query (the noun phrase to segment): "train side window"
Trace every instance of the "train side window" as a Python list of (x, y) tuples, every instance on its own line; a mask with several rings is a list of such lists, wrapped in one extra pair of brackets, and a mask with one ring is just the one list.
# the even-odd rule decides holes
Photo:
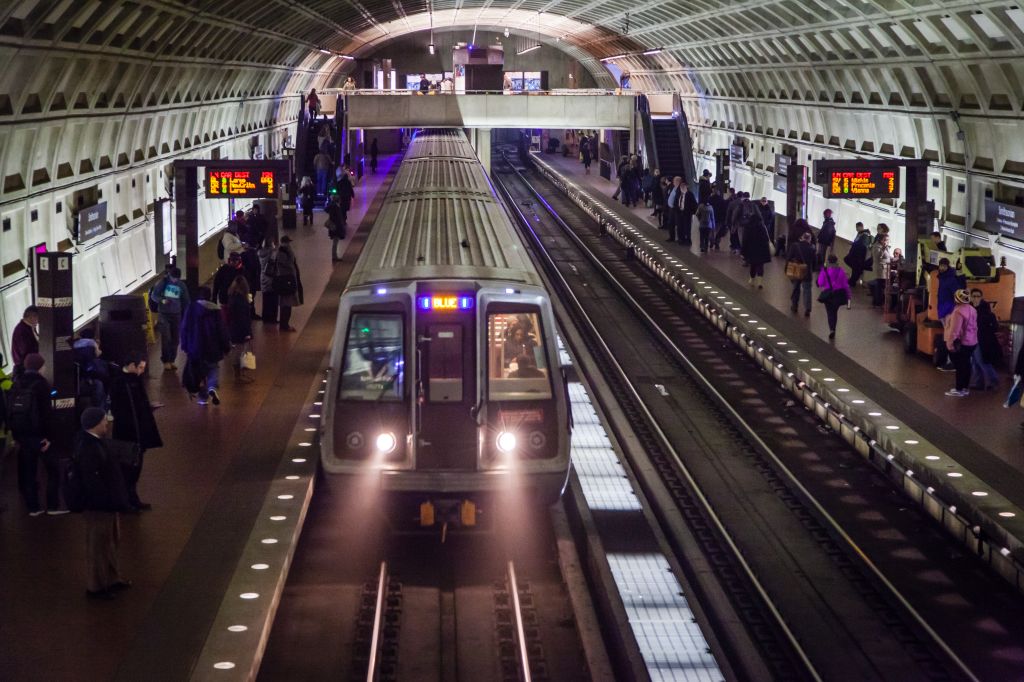
[(535, 400), (550, 399), (552, 395), (542, 330), (538, 313), (489, 313), (488, 318), (487, 343), (488, 387), (489, 400)]
[(339, 398), (343, 400), (380, 401), (401, 401), (404, 394), (404, 322), (401, 314), (354, 313), (350, 319), (339, 388)]

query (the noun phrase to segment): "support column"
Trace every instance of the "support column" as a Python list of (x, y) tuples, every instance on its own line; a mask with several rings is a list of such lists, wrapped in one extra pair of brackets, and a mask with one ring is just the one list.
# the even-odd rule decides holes
[(174, 172), (175, 222), (177, 238), (177, 253), (176, 264), (182, 271), (183, 278), (193, 296), (200, 283), (199, 278), (198, 208), (198, 193), (199, 189), (197, 168), (175, 165)]
[(924, 165), (909, 165), (905, 167), (905, 180), (906, 202), (904, 246), (904, 256), (908, 264), (915, 264), (918, 256), (918, 237), (929, 235), (933, 229), (934, 223), (934, 202), (927, 200), (927, 193), (928, 165)]
[(76, 388), (75, 371), (71, 342), (73, 334), (73, 298), (72, 253), (51, 252), (35, 254), (35, 303), (39, 311), (39, 337), (40, 353), (46, 361), (42, 373), (50, 380), (54, 394), (53, 428), (54, 444), (59, 453), (69, 453), (73, 446), (73, 436), (77, 431), (75, 403)]
[(475, 130), (476, 143), (475, 147), (478, 158), (489, 176), (491, 172), (491, 128), (480, 128)]

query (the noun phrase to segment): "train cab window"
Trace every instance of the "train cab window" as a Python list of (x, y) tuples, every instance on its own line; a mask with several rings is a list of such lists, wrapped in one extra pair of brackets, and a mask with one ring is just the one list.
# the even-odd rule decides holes
[(403, 317), (399, 314), (356, 313), (351, 316), (343, 361), (338, 397), (343, 400), (380, 401), (401, 401), (404, 394), (404, 372), (405, 368), (403, 347), (404, 331)]
[(487, 343), (489, 386), (489, 400), (539, 400), (551, 398), (551, 385), (539, 315), (535, 313), (520, 313), (492, 313), (488, 315)]

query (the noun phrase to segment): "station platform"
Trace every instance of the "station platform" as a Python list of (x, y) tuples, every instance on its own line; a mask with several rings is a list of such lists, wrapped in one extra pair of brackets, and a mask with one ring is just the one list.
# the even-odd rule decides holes
[[(728, 250), (700, 254), (695, 233), (693, 248), (666, 242), (667, 233), (658, 229), (649, 208), (628, 208), (610, 198), (617, 185), (595, 173), (586, 176), (578, 160), (555, 154), (535, 155), (548, 168), (552, 178), (573, 184), (577, 201), (608, 217), (620, 243), (635, 245), (638, 257), (704, 312), (706, 316), (797, 397), (867, 457), (885, 460), (891, 478), (943, 525), (1020, 587), (1024, 560), (1024, 444), (1019, 408), (1002, 408), (1012, 378), (1004, 368), (997, 391), (973, 391), (964, 399), (943, 395), (953, 384), (953, 374), (935, 370), (929, 358), (905, 354), (901, 336), (882, 322), (880, 311), (872, 307), (866, 288), (855, 290), (852, 310), (840, 309), (836, 340), (829, 340), (824, 308), (814, 300), (811, 317), (790, 313), (791, 282), (785, 277), (783, 257), (766, 266), (763, 291), (748, 286), (748, 270)], [(841, 259), (850, 245), (846, 242), (836, 250)]]
[[(0, 514), (0, 640), (0, 680), (188, 680), (294, 427), (302, 416), (305, 399), (321, 370), (333, 334), (338, 300), (345, 281), (340, 268), (332, 266), (324, 212), (317, 210), (312, 227), (302, 225), (290, 232), (304, 285), (305, 305), (295, 308), (291, 321), (298, 333), (280, 332), (276, 325), (253, 324), (257, 369), (252, 383), (237, 383), (223, 362), (221, 370), (221, 405), (201, 406), (189, 400), (179, 381), (184, 358), (179, 356), (177, 372), (164, 372), (156, 348), (151, 348), (147, 389), (152, 402), (165, 405), (155, 413), (165, 447), (148, 452), (139, 488), (141, 498), (154, 506), (151, 511), (121, 517), (121, 572), (135, 584), (112, 601), (94, 601), (85, 596), (85, 529), (80, 515), (28, 517), (18, 493), (15, 457), (7, 456), (0, 471), (0, 496), (7, 510)], [(378, 174), (365, 176), (356, 186), (346, 247), (400, 156), (382, 154)]]

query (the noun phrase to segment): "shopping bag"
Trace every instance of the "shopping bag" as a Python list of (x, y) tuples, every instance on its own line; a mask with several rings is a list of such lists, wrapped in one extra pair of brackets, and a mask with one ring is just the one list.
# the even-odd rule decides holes
[(239, 362), (242, 369), (247, 370), (256, 370), (256, 355), (250, 350), (246, 350), (241, 354)]

